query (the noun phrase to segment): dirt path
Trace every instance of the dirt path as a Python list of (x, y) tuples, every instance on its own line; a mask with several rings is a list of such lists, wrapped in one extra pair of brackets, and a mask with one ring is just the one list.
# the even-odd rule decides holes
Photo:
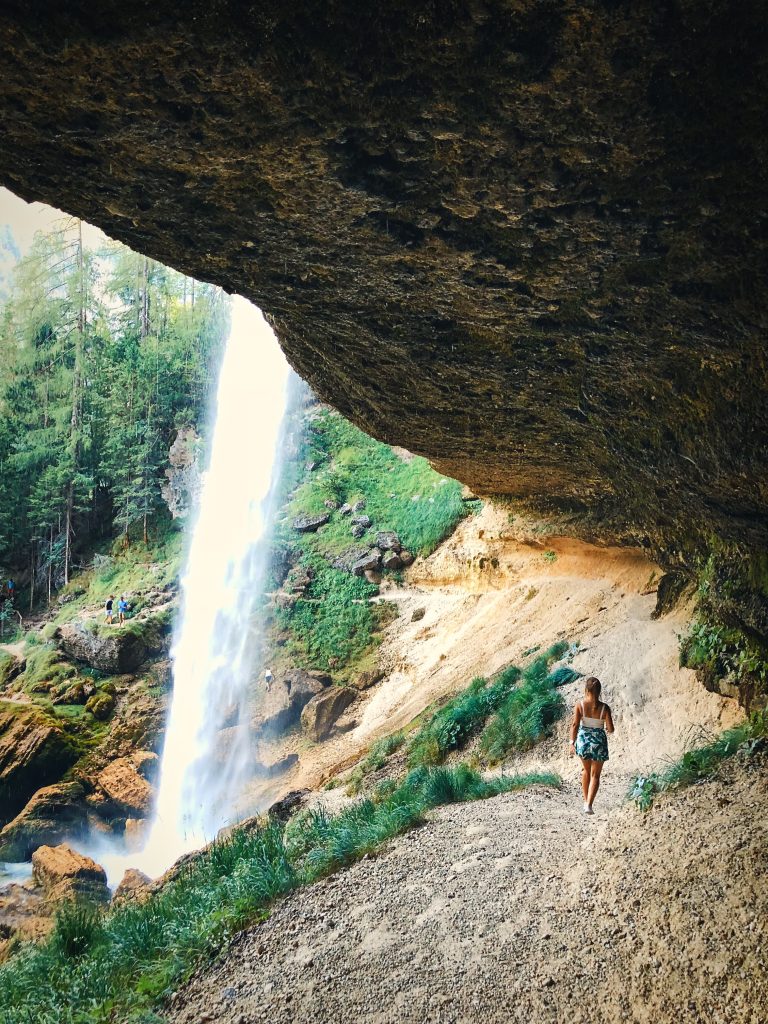
[(164, 1016), (175, 1024), (220, 1021), (224, 1024), (392, 1024), (396, 1022), (499, 1022), (609, 1024), (630, 1021), (639, 1024), (756, 1024), (763, 1021), (768, 989), (765, 967), (768, 912), (768, 779), (766, 759), (755, 758), (747, 765), (732, 763), (719, 779), (665, 799), (646, 816), (620, 803), (624, 780), (609, 777), (594, 819), (581, 814), (574, 769), (563, 792), (531, 791), (438, 810), (425, 826), (389, 844), (381, 853), (279, 903), (268, 921), (237, 938), (227, 954), (181, 990)]

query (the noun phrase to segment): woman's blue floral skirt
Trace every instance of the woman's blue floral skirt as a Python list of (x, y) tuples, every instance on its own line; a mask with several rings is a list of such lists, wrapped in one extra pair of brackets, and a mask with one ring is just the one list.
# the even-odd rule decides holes
[(576, 753), (580, 758), (604, 762), (609, 759), (607, 737), (605, 729), (587, 727), (580, 725), (578, 731), (575, 746)]

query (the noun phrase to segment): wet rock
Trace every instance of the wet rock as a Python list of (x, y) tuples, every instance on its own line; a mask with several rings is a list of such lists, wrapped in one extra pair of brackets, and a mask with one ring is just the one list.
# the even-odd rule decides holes
[(115, 890), (112, 899), (112, 903), (119, 904), (134, 900), (143, 900), (150, 894), (150, 888), (152, 881), (147, 875), (135, 868), (129, 868), (125, 872), (121, 881)]
[(269, 691), (262, 688), (260, 692), (260, 705), (252, 724), (254, 730), (278, 733), (298, 723), (303, 707), (314, 697), (332, 684), (331, 676), (326, 673), (299, 669), (293, 669), (276, 676)]
[(86, 805), (84, 800), (85, 790), (79, 782), (66, 782), (44, 787), (37, 791), (17, 816), (0, 831), (0, 860), (15, 861), (28, 860), (35, 849), (43, 845), (55, 845), (67, 839), (75, 840), (82, 837), (87, 829)]
[(379, 531), (376, 536), (376, 546), (383, 551), (399, 552), (402, 547), (400, 539), (397, 533), (393, 531)]
[(67, 843), (52, 847), (43, 845), (32, 854), (33, 879), (41, 888), (48, 903), (68, 899), (84, 899), (92, 902), (109, 903), (110, 896), (104, 869), (90, 858), (74, 851)]
[(31, 940), (40, 940), (50, 932), (53, 926), (53, 918), (50, 906), (46, 904), (44, 897), (41, 891), (33, 886), (11, 883), (0, 888), (0, 963), (2, 963), (7, 945), (12, 939)]
[(287, 822), (292, 815), (303, 806), (311, 792), (310, 790), (304, 789), (289, 792), (288, 794), (270, 806), (267, 813), (272, 817), (276, 818), (281, 821)]
[(292, 523), (293, 529), (299, 532), (314, 532), (322, 526), (328, 523), (331, 516), (327, 513), (315, 515), (302, 515), (295, 518)]
[(132, 620), (125, 626), (104, 626), (95, 622), (89, 624), (91, 628), (79, 622), (64, 624), (56, 631), (55, 638), (60, 648), (66, 655), (91, 667), (113, 675), (134, 672), (152, 655), (158, 654), (166, 647), (171, 626), (169, 618), (163, 614), (144, 620)]
[(425, 617), (426, 611), (426, 607), (420, 607), (413, 610), (411, 620), (413, 622), (419, 621)]
[(363, 576), (366, 570), (374, 570), (378, 569), (381, 563), (381, 553), (377, 548), (373, 548), (354, 563), (352, 567), (352, 572), (357, 576)]
[(303, 733), (314, 742), (319, 742), (328, 736), (337, 720), (357, 697), (357, 691), (350, 687), (333, 687), (315, 697), (304, 707), (301, 716), (301, 724)]
[(97, 787), (117, 810), (134, 817), (144, 817), (149, 812), (152, 798), (152, 788), (145, 778), (140, 774), (133, 758), (124, 757), (112, 761), (101, 771), (96, 780)]
[(36, 705), (0, 701), (0, 824), (4, 824), (16, 815), (38, 789), (58, 781), (65, 770), (73, 764), (78, 754), (57, 723)]
[(391, 571), (400, 569), (403, 565), (402, 559), (400, 558), (399, 554), (394, 551), (386, 551), (382, 557), (382, 568)]
[(150, 823), (149, 819), (143, 818), (128, 818), (126, 820), (123, 834), (125, 848), (127, 852), (137, 852), (142, 849), (148, 833)]
[(385, 677), (386, 673), (382, 670), (377, 668), (360, 672), (352, 684), (357, 690), (365, 690), (379, 682)]

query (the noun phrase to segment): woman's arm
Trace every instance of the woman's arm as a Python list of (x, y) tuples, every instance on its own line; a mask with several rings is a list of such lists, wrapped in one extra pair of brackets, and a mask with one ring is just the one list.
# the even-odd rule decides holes
[(582, 715), (582, 711), (580, 702), (575, 705), (573, 718), (572, 720), (570, 732), (570, 747), (574, 748), (579, 725)]
[(605, 704), (605, 720), (606, 732), (610, 734), (614, 733), (614, 725), (611, 710), (609, 706)]

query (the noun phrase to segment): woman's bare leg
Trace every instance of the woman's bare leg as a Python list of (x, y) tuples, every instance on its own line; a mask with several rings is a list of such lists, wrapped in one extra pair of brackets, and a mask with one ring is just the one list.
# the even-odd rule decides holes
[(589, 807), (591, 808), (599, 789), (601, 772), (603, 767), (603, 762), (597, 761), (591, 761), (591, 775), (589, 783), (587, 801)]
[(593, 762), (588, 759), (581, 758), (583, 769), (581, 779), (584, 803), (587, 804), (588, 800), (589, 789), (591, 778), (591, 774)]

